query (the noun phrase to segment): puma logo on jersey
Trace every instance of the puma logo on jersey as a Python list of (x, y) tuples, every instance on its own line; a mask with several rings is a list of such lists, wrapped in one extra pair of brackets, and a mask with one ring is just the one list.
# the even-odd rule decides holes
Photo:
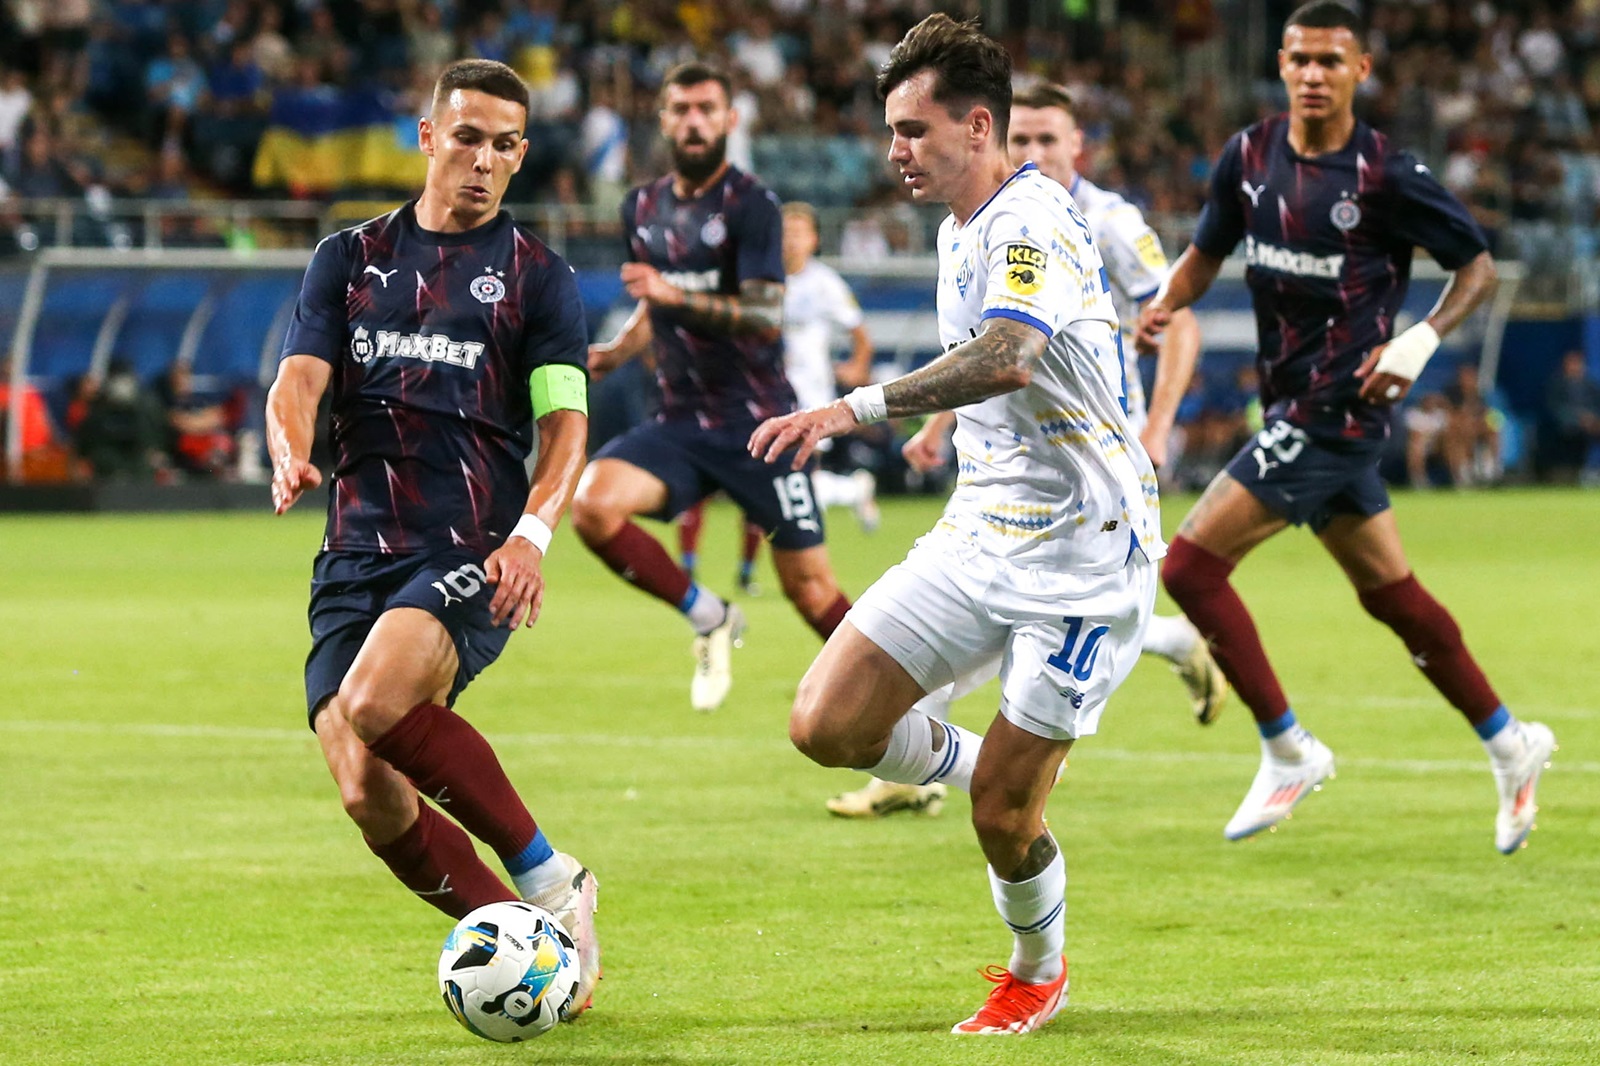
[(372, 265), (367, 265), (364, 270), (363, 274), (372, 274), (378, 277), (386, 290), (388, 278), (398, 272), (398, 268), (390, 270), (386, 272)]
[(1259, 207), (1259, 196), (1265, 191), (1266, 187), (1264, 183), (1259, 186), (1252, 187), (1248, 181), (1244, 180), (1241, 184), (1243, 192), (1250, 198), (1252, 206)]

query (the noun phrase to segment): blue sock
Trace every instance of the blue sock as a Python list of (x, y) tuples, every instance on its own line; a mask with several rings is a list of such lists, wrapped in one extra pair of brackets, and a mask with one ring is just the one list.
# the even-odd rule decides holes
[(1482, 740), (1487, 741), (1494, 737), (1514, 720), (1507, 708), (1502, 704), (1491, 716), (1480, 723), (1474, 724), (1474, 729)]
[(697, 552), (685, 552), (682, 556), (681, 565), (682, 569), (687, 573), (691, 581), (693, 581), (697, 562)]
[(741, 584), (748, 584), (752, 578), (755, 566), (753, 561), (742, 561), (739, 568), (739, 580)]
[(556, 854), (541, 829), (537, 829), (533, 839), (518, 855), (502, 858), (516, 891), (524, 900), (536, 900), (552, 889), (567, 881), (570, 875), (568, 864), (556, 860)]
[(1258, 729), (1263, 739), (1269, 740), (1286, 732), (1298, 723), (1292, 709), (1287, 709), (1281, 716), (1269, 722), (1257, 722)]
[(552, 858), (555, 852), (540, 828), (536, 828), (535, 836), (524, 849), (514, 856), (502, 858), (507, 870), (513, 877), (526, 873)]

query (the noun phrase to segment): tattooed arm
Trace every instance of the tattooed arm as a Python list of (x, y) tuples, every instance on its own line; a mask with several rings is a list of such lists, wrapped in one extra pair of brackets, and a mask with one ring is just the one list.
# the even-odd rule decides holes
[[(1044, 354), (1048, 340), (1038, 328), (1009, 318), (987, 318), (978, 336), (956, 347), (916, 371), (883, 385), (887, 417), (900, 417), (955, 408), (1020, 389), (1031, 381), (1033, 364)], [(765, 421), (751, 437), (749, 452), (772, 462), (791, 449), (796, 449), (792, 467), (800, 470), (820, 440), (852, 431), (859, 421), (843, 399), (826, 406)]]
[(763, 279), (748, 279), (742, 283), (738, 296), (712, 293), (687, 292), (665, 280), (653, 266), (641, 263), (628, 263), (621, 268), (622, 279), (630, 296), (658, 307), (678, 309), (692, 327), (732, 335), (777, 335), (781, 329), (784, 287), (782, 283)]
[(1048, 338), (1035, 326), (1007, 318), (987, 318), (978, 336), (956, 347), (919, 369), (885, 384), (884, 389), (888, 417), (900, 417), (952, 409), (1019, 389), (1031, 382), (1032, 364), (1044, 354)]

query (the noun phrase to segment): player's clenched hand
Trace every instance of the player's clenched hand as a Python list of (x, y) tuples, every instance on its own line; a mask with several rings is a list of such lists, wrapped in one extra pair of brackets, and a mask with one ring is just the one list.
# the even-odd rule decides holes
[(858, 425), (856, 416), (841, 400), (824, 406), (766, 420), (753, 433), (749, 443), (749, 454), (770, 463), (776, 462), (784, 453), (796, 448), (791, 468), (797, 471), (804, 466), (821, 440), (849, 432)]
[(902, 447), (902, 456), (915, 472), (925, 473), (943, 466), (946, 460), (945, 447), (945, 426), (936, 418), (930, 418)]
[(491, 623), (496, 627), (509, 622), (509, 628), (530, 627), (537, 619), (541, 610), (544, 585), (541, 566), (542, 554), (532, 542), (521, 536), (512, 536), (485, 561), (484, 571), (488, 583), (495, 586), (495, 593), (490, 603)]
[(1356, 378), (1363, 381), (1359, 394), (1362, 400), (1377, 405), (1390, 405), (1402, 401), (1408, 394), (1413, 381), (1390, 373), (1374, 372), (1387, 344), (1375, 347), (1355, 372)]
[(587, 355), (587, 368), (592, 379), (596, 381), (616, 368), (620, 362), (615, 345), (603, 343), (593, 343), (588, 346)]
[(305, 490), (315, 488), (321, 484), (322, 474), (311, 462), (290, 457), (274, 463), (271, 491), (275, 514), (283, 514), (293, 505)]
[(644, 263), (627, 263), (622, 265), (620, 275), (629, 296), (637, 300), (644, 300), (653, 305), (672, 307), (683, 303), (684, 291), (666, 281), (655, 267)]
[(1159, 348), (1160, 337), (1171, 320), (1171, 312), (1153, 301), (1146, 304), (1140, 313), (1135, 336), (1135, 346), (1137, 351), (1144, 354), (1155, 353)]

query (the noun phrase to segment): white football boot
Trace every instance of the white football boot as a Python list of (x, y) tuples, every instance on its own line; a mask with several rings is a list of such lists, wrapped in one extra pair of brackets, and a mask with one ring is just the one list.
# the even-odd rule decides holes
[(557, 853), (556, 859), (566, 865), (570, 876), (558, 885), (524, 901), (549, 911), (558, 919), (576, 944), (579, 963), (579, 979), (570, 1004), (562, 1013), (562, 1021), (572, 1021), (592, 1006), (595, 989), (602, 976), (600, 950), (594, 926), (594, 916), (598, 909), (598, 884), (591, 872), (573, 857), (564, 853)]
[(1512, 727), (1521, 729), (1523, 743), (1520, 753), (1504, 761), (1491, 756), (1491, 765), (1499, 793), (1499, 808), (1496, 819), (1495, 834), (1495, 847), (1503, 854), (1512, 854), (1524, 845), (1534, 826), (1534, 818), (1537, 812), (1536, 787), (1543, 770), (1548, 767), (1557, 743), (1552, 731), (1541, 722), (1524, 722)]
[(709, 633), (695, 638), (691, 649), (697, 663), (691, 684), (691, 705), (695, 710), (705, 712), (715, 711), (722, 705), (731, 687), (731, 653), (733, 648), (742, 646), (742, 635), (746, 626), (745, 617), (738, 606), (728, 603), (723, 622)]
[(881, 510), (877, 500), (877, 486), (875, 477), (869, 470), (859, 469), (848, 475), (856, 488), (858, 494), (852, 506), (852, 510), (863, 531), (870, 534), (876, 532), (881, 522)]
[(901, 784), (881, 780), (874, 777), (862, 788), (840, 794), (825, 801), (829, 812), (840, 817), (860, 819), (874, 819), (901, 811), (936, 817), (942, 809), (948, 792), (947, 786), (941, 783), (922, 785)]
[(1193, 649), (1183, 661), (1172, 663), (1172, 669), (1188, 690), (1194, 715), (1199, 725), (1209, 725), (1217, 719), (1230, 689), (1229, 684), (1213, 657), (1204, 639), (1197, 635)]
[(1321, 782), (1334, 776), (1334, 758), (1330, 748), (1303, 729), (1300, 755), (1295, 760), (1275, 757), (1266, 741), (1262, 741), (1263, 756), (1260, 768), (1243, 802), (1225, 827), (1224, 834), (1228, 840), (1239, 840), (1271, 827), (1289, 816), (1294, 806), (1312, 791), (1320, 790)]

